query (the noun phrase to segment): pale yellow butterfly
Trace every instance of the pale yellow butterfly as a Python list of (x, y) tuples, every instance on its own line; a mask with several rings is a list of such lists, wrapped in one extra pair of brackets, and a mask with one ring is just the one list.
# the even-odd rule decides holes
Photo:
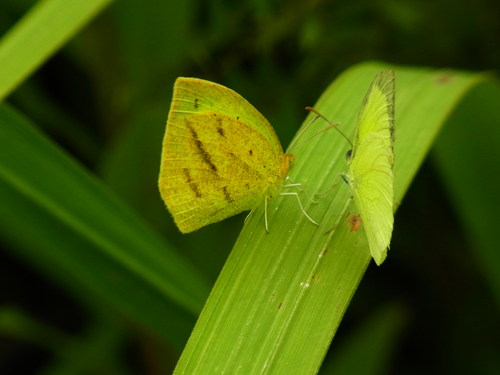
[(394, 158), (393, 146), (394, 141), (395, 76), (393, 71), (387, 70), (377, 74), (365, 97), (358, 117), (356, 133), (352, 151), (348, 158), (348, 170), (347, 179), (352, 190), (355, 202), (359, 210), (368, 240), (371, 254), (377, 265), (381, 264), (386, 257), (392, 234), (394, 218), (393, 212), (394, 192), (393, 184), (394, 180), (393, 170)]

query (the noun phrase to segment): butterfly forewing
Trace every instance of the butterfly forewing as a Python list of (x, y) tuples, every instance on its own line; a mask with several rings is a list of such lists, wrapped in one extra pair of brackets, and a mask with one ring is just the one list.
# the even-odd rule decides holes
[[(253, 209), (278, 187), (282, 184), (288, 170), (288, 159), (284, 156), (273, 130), (264, 118), (245, 100), (235, 92), (222, 86), (206, 81), (195, 79), (181, 78), (176, 83), (164, 141), (159, 183), (161, 194), (179, 229), (183, 232), (190, 232), (208, 224), (219, 221), (243, 211)], [(221, 110), (220, 101), (233, 108)], [(234, 116), (232, 112), (236, 107), (241, 115)], [(274, 142), (269, 141), (269, 134), (274, 135)]]
[(196, 78), (191, 78), (179, 77), (174, 84), (174, 93), (171, 110), (175, 108), (176, 111), (187, 114), (214, 112), (227, 115), (232, 119), (241, 121), (265, 137), (273, 149), (273, 153), (283, 153), (282, 147), (272, 127), (262, 114), (245, 99), (235, 91), (216, 83)]

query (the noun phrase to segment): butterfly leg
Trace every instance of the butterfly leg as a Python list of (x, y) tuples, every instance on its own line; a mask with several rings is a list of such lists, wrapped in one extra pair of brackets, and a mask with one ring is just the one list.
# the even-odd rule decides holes
[(310, 221), (314, 224), (318, 226), (320, 225), (314, 220), (310, 217), (304, 209), (302, 204), (298, 193), (296, 192), (286, 192), (284, 193), (280, 193), (280, 195), (285, 196), (295, 196), (297, 199), (299, 205), (302, 212), (308, 219)]
[(340, 175), (345, 182), (346, 183), (349, 185), (349, 180), (347, 174), (343, 173), (340, 174), (342, 175)]
[(289, 182), (287, 183), (282, 187), (285, 188), (297, 188), (299, 191), (304, 193), (309, 200), (311, 202), (315, 204), (320, 203), (312, 198), (310, 196), (305, 189), (302, 188), (302, 184), (300, 183), (294, 183), (292, 179), (288, 176), (287, 176), (285, 181)]
[[(338, 185), (339, 181), (335, 181), (333, 184), (324, 191), (319, 193), (314, 194), (314, 197), (322, 197), (328, 194)], [(347, 184), (349, 182), (345, 179), (348, 178), (343, 173), (339, 175), (344, 179), (344, 180)]]
[(244, 221), (245, 225), (246, 223), (252, 215), (254, 211), (253, 209), (252, 209), (245, 218)]
[[(268, 224), (267, 209), (268, 203), (268, 199), (271, 197), (266, 196), (265, 199), (265, 208), (264, 212), (265, 226), (266, 232), (269, 233)], [(245, 218), (244, 221), (245, 225), (247, 222), (253, 214), (255, 210), (253, 209), (252, 209)]]
[(267, 216), (268, 209), (267, 211), (268, 205), (268, 196), (265, 196), (265, 206), (264, 211), (265, 229), (267, 233), (269, 233), (268, 224), (268, 214)]

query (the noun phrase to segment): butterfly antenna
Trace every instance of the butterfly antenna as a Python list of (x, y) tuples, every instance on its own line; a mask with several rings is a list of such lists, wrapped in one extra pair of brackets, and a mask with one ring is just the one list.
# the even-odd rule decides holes
[[(309, 129), (309, 127), (321, 116), (316, 116), (307, 123), (304, 127), (300, 129), (296, 136), (289, 145), (287, 152), (289, 152), (294, 148), (303, 144), (305, 141), (304, 141), (297, 145), (297, 141), (302, 137), (303, 133)], [(316, 134), (311, 137), (306, 140), (306, 141), (315, 136)]]
[[(305, 109), (317, 115), (314, 119), (315, 120), (319, 118), (321, 118), (329, 124), (329, 125), (330, 126), (323, 131), (327, 130), (331, 128), (335, 128), (347, 141), (353, 149), (353, 145), (350, 139), (337, 127), (340, 123), (334, 123), (332, 122), (312, 107), (305, 107)], [(320, 134), (324, 131), (318, 133), (319, 134)]]

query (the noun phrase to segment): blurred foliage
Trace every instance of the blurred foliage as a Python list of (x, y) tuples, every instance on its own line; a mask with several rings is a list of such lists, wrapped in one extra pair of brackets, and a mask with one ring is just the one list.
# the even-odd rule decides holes
[[(45, 133), (82, 164), (101, 177), (114, 192), (179, 249), (209, 280), (214, 281), (241, 227), (243, 217), (237, 217), (181, 237), (164, 208), (156, 188), (161, 143), (174, 79), (178, 76), (194, 76), (220, 82), (242, 94), (268, 118), (286, 146), (305, 116), (304, 106), (312, 104), (337, 74), (359, 61), (378, 59), (399, 64), (497, 71), (500, 66), (500, 5), (495, 1), (438, 0), (433, 2), (384, 0), (336, 1), (309, 0), (275, 1), (259, 0), (234, 2), (227, 0), (147, 1), (120, 0), (108, 7), (8, 97), (6, 101), (32, 120)], [(404, 327), (396, 345), (389, 339), (393, 350), (385, 366), (390, 373), (498, 373), (498, 298), (474, 253), (478, 244), (461, 217), (459, 207), (447, 192), (437, 164), (431, 159), (425, 163), (396, 215), (396, 227), (390, 256), (382, 269), (369, 268), (336, 338), (336, 345), (353, 346), (350, 336), (372, 311), (384, 311), (387, 305), (403, 306), (404, 318), (394, 319)], [(142, 326), (110, 311), (105, 302), (79, 295), (49, 272), (51, 267), (24, 259), (7, 239), (0, 238), (0, 327), (13, 327), (12, 321), (32, 322), (16, 330), (0, 330), (0, 373), (5, 374), (64, 373), (149, 374), (165, 373), (174, 367), (178, 351)], [(0, 35), (9, 30), (36, 1), (3, 0), (0, 6)], [(69, 368), (62, 358), (61, 347), (72, 347), (71, 353), (95, 362), (95, 353), (85, 352), (96, 345), (103, 350), (102, 366)], [(478, 163), (477, 175), (488, 176), (488, 184), (499, 185), (499, 174)], [(492, 132), (491, 140), (499, 138), (498, 125)], [(493, 213), (498, 209), (498, 200), (491, 203)], [(469, 130), (462, 129), (465, 140)], [(498, 159), (491, 163), (498, 168)]]

